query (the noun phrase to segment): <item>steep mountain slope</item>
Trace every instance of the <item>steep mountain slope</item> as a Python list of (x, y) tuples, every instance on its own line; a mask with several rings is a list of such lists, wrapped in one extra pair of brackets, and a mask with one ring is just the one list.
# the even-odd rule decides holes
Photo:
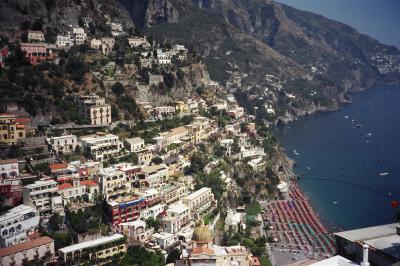
[[(246, 98), (250, 95), (264, 97), (257, 105), (266, 103), (280, 107), (277, 116), (285, 115), (286, 111), (303, 114), (328, 108), (336, 108), (338, 103), (347, 99), (346, 94), (350, 91), (369, 87), (379, 84), (398, 83), (400, 79), (400, 70), (394, 65), (384, 65), (392, 61), (400, 62), (400, 53), (398, 49), (380, 43), (346, 25), (309, 12), (302, 11), (268, 0), (119, 0), (130, 13), (132, 20), (157, 38), (183, 43), (203, 57), (210, 70), (211, 77), (232, 86), (232, 77), (240, 81), (236, 87), (244, 91), (244, 103), (253, 106)], [(280, 85), (269, 97), (266, 88), (271, 88), (271, 84), (265, 77), (271, 73), (280, 80)], [(311, 110), (300, 111), (311, 106)]]
[(76, 25), (86, 23), (91, 24), (92, 28), (97, 28), (101, 29), (112, 17), (113, 22), (120, 22), (128, 28), (134, 26), (127, 12), (117, 1), (111, 0), (104, 0), (100, 1), (94, 0), (2, 0), (0, 3), (0, 34), (11, 39), (19, 39), (23, 30), (31, 28), (38, 28), (49, 31), (58, 32), (65, 30), (67, 25)]

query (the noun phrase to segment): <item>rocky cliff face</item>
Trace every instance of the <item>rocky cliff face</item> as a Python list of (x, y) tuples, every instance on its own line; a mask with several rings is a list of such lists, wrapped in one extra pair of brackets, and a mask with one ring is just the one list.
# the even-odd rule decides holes
[(177, 100), (186, 99), (190, 98), (196, 94), (196, 88), (201, 87), (207, 87), (211, 82), (208, 71), (206, 65), (200, 63), (192, 64), (182, 69), (184, 75), (182, 79), (173, 87), (169, 93), (161, 93), (146, 86), (139, 86), (138, 90), (134, 92), (134, 96), (137, 102), (143, 101), (147, 101), (157, 105), (169, 104)]

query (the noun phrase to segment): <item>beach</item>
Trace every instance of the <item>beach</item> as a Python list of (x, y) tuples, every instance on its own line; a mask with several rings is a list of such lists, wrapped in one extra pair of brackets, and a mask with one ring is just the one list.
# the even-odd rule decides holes
[(271, 253), (276, 253), (281, 259), (285, 252), (289, 260), (297, 260), (306, 258), (313, 259), (323, 259), (332, 256), (335, 252), (334, 241), (332, 235), (321, 222), (318, 215), (312, 207), (307, 197), (296, 183), (292, 182), (290, 186), (289, 199), (283, 200), (276, 200), (269, 202), (265, 205), (263, 218), (267, 229), (267, 234), (274, 238), (274, 243), (270, 245)]

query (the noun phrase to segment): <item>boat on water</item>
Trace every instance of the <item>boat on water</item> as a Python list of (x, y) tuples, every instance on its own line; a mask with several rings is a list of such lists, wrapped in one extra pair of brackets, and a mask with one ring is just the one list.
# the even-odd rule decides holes
[(297, 156), (299, 156), (300, 155), (294, 148), (293, 153)]
[(346, 116), (343, 117), (346, 119), (348, 119), (350, 117), (346, 115)]
[(332, 204), (335, 205), (339, 202), (337, 201), (333, 201)]
[(387, 172), (383, 172), (378, 174), (381, 176), (385, 176), (390, 174)]
[(372, 133), (370, 132), (365, 136), (369, 136), (367, 137), (372, 136)]

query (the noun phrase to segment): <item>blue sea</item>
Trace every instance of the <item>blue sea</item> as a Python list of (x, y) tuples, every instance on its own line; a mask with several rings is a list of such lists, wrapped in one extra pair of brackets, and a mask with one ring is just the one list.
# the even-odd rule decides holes
[(353, 94), (353, 103), (343, 106), (339, 112), (322, 113), (302, 118), (285, 127), (276, 130), (276, 136), (286, 149), (289, 156), (296, 161), (295, 173), (300, 175), (299, 183), (304, 192), (308, 195), (313, 206), (319, 214), (322, 221), (332, 232), (344, 230), (395, 222), (395, 210), (390, 206), (393, 199), (400, 200), (400, 87), (378, 87), (359, 93)]

